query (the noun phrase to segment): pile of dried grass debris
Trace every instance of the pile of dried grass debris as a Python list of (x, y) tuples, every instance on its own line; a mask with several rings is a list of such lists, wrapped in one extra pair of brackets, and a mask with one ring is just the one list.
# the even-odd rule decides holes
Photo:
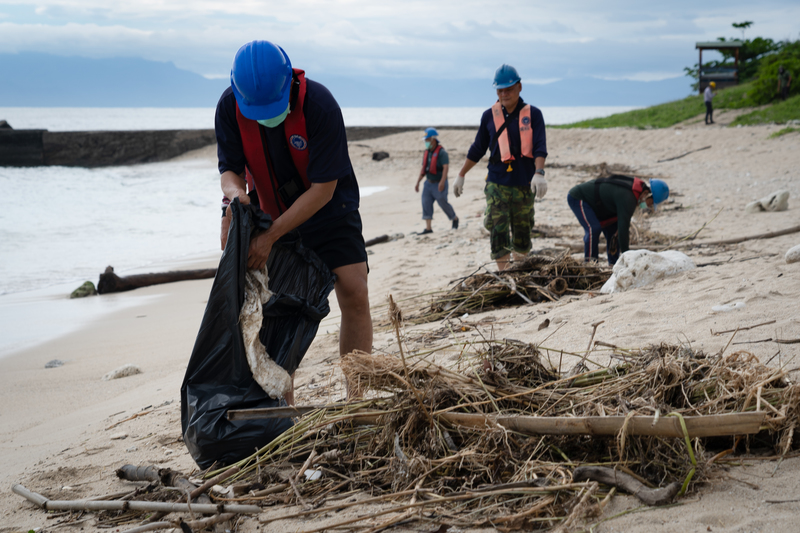
[(496, 273), (483, 267), (465, 278), (457, 280), (455, 286), (444, 294), (435, 298), (430, 305), (407, 320), (412, 323), (429, 322), (449, 317), (459, 313), (473, 313), (501, 307), (516, 306), (544, 301), (554, 301), (566, 294), (574, 294), (599, 290), (611, 274), (610, 269), (593, 263), (586, 263), (573, 259), (567, 252), (556, 256), (540, 254), (529, 255), (525, 260), (515, 264), (511, 269)]
[[(343, 407), (317, 410), (300, 419), (294, 428), (241, 464), (237, 480), (287, 488), (267, 500), (305, 504), (308, 510), (290, 516), (307, 516), (340, 509), (336, 504), (321, 506), (332, 495), (360, 490), (376, 495), (374, 501), (395, 501), (396, 517), (378, 524), (375, 519), (366, 529), (417, 520), (460, 527), (490, 526), (504, 530), (561, 527), (592, 515), (611, 493), (596, 482), (631, 476), (617, 484), (649, 503), (664, 503), (707, 477), (714, 461), (706, 448), (742, 451), (753, 446), (770, 446), (783, 455), (796, 448), (792, 435), (799, 416), (800, 387), (787, 382), (784, 370), (768, 368), (747, 352), (711, 357), (682, 346), (660, 345), (641, 350), (615, 350), (616, 365), (594, 371), (559, 373), (533, 345), (507, 341), (466, 345), (456, 371), (422, 361), (409, 366), (402, 357), (350, 353), (341, 363), (349, 383), (382, 397)], [(316, 482), (300, 482), (309, 470), (323, 474)]]
[[(252, 506), (299, 504), (305, 509), (294, 513), (273, 513), (268, 521), (322, 515), (356, 505), (381, 502), (384, 509), (331, 523), (338, 515), (329, 514), (324, 530), (343, 526), (355, 530), (371, 531), (416, 521), (442, 526), (493, 527), (499, 530), (567, 529), (598, 514), (618, 487), (651, 504), (664, 504), (706, 478), (726, 454), (770, 447), (781, 456), (798, 448), (793, 437), (799, 416), (800, 386), (789, 383), (785, 370), (767, 367), (747, 352), (708, 356), (684, 346), (661, 345), (639, 350), (613, 349), (611, 366), (589, 371), (582, 364), (563, 374), (537, 346), (511, 341), (486, 341), (461, 345), (456, 367), (446, 368), (422, 359), (408, 362), (401, 349), (401, 357), (352, 353), (341, 360), (349, 384), (374, 399), (307, 410), (290, 430), (241, 463), (204, 474), (214, 484), (227, 484), (223, 493), (210, 493), (213, 503), (226, 505), (219, 513), (252, 512)], [(103, 523), (116, 525), (145, 517), (128, 503), (123, 511), (103, 514)], [(151, 499), (179, 501), (185, 491), (161, 492)], [(230, 412), (228, 417), (265, 417), (265, 412)], [(372, 495), (369, 499), (338, 503), (356, 493)], [(136, 494), (159, 490), (154, 483)]]

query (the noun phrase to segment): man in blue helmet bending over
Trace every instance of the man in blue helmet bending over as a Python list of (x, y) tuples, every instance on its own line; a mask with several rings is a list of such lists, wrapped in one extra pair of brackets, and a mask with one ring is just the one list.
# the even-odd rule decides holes
[[(357, 349), (370, 353), (372, 346), (372, 325), (369, 306), (367, 279), (367, 258), (359, 210), (359, 188), (349, 156), (345, 128), (340, 108), (332, 95), (323, 85), (305, 78), (304, 70), (293, 69), (289, 58), (282, 48), (268, 41), (253, 41), (241, 47), (234, 58), (231, 74), (231, 86), (223, 92), (217, 106), (215, 122), (221, 183), (225, 204), (238, 197), (241, 203), (249, 204), (248, 187), (256, 192), (261, 209), (272, 216), (273, 226), (251, 239), (247, 267), (254, 269), (264, 268), (274, 242), (290, 231), (298, 229), (306, 246), (314, 251), (336, 276), (335, 291), (341, 312), (340, 355)], [(225, 209), (220, 240), (224, 250), (230, 221), (230, 209)]]
[(531, 228), (533, 221), (533, 203), (535, 198), (542, 198), (547, 192), (547, 183), (544, 177), (544, 167), (547, 154), (545, 126), (541, 110), (526, 103), (520, 97), (522, 86), (520, 77), (514, 67), (505, 64), (496, 70), (493, 84), (499, 100), (482, 115), (480, 126), (466, 159), (454, 185), (455, 196), (459, 197), (462, 193), (466, 173), (475, 166), (488, 150), (490, 154), (485, 192), (487, 203), (483, 224), (490, 233), (491, 256), (497, 263), (499, 271), (509, 267), (512, 259), (520, 260), (531, 251)]
[(629, 250), (631, 220), (637, 207), (642, 209), (653, 208), (667, 199), (669, 195), (669, 188), (663, 180), (653, 179), (647, 181), (637, 177), (621, 175), (612, 175), (608, 177), (594, 179), (575, 186), (568, 193), (568, 204), (584, 230), (585, 261), (597, 261), (599, 255), (598, 248), (600, 232), (605, 235), (607, 247), (607, 254), (609, 265), (614, 265), (621, 254)]

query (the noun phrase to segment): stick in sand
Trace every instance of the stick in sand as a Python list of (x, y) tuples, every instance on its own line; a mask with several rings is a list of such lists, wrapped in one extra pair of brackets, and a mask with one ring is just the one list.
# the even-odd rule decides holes
[(658, 160), (657, 163), (660, 163), (674, 160), (679, 159), (686, 156), (686, 155), (711, 148), (711, 145), (704, 147), (686, 152), (677, 156), (661, 160)]
[(787, 228), (786, 229), (754, 235), (730, 239), (723, 240), (700, 242), (694, 244), (698, 245), (711, 245), (736, 244), (752, 240), (768, 239), (794, 233), (800, 232), (800, 225)]
[(591, 352), (594, 339), (597, 329), (605, 320), (601, 320), (592, 324), (593, 329), (587, 349), (581, 360), (578, 364), (574, 366), (570, 373), (578, 374), (583, 366), (588, 356)]
[(63, 501), (51, 500), (39, 494), (30, 491), (20, 484), (12, 485), (12, 491), (46, 510), (74, 510), (101, 511), (105, 510), (118, 511), (132, 510), (140, 511), (194, 512), (199, 514), (230, 513), (259, 514), (262, 510), (259, 506), (253, 505), (196, 504), (176, 503), (144, 501), (104, 501), (70, 500)]

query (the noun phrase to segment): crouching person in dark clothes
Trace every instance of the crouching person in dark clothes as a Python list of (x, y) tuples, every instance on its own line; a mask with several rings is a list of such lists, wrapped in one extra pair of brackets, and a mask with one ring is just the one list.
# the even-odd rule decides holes
[[(336, 277), (335, 290), (341, 314), (339, 351), (342, 355), (357, 350), (371, 353), (373, 337), (367, 286), (367, 257), (359, 212), (359, 188), (349, 157), (345, 128), (340, 107), (326, 87), (305, 77), (304, 71), (292, 68), (291, 62), (282, 48), (268, 41), (254, 41), (241, 47), (235, 56), (231, 74), (231, 87), (225, 90), (217, 105), (215, 123), (221, 184), (225, 203), (238, 197), (242, 204), (250, 203), (247, 188), (255, 189), (261, 209), (272, 216), (273, 226), (253, 237), (249, 247), (248, 268), (261, 269), (266, 263), (273, 245), (282, 236), (297, 228), (305, 246), (313, 250)], [(231, 216), (228, 208), (222, 222), (221, 242), (224, 250)], [(293, 404), (293, 394), (285, 396), (288, 403)]]
[(617, 175), (613, 175), (607, 178), (598, 178), (573, 187), (568, 194), (568, 204), (584, 229), (584, 256), (586, 261), (598, 260), (598, 242), (601, 231), (606, 238), (608, 262), (614, 266), (620, 254), (629, 249), (631, 219), (637, 207), (651, 207), (666, 200), (669, 195), (669, 188), (663, 180), (652, 179), (648, 182), (640, 178)]

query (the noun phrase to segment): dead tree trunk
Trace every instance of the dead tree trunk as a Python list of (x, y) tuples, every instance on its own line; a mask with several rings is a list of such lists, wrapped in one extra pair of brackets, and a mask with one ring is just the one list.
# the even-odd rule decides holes
[(108, 266), (103, 274), (100, 275), (97, 287), (97, 293), (102, 294), (127, 291), (152, 285), (188, 280), (208, 279), (216, 276), (216, 269), (210, 269), (190, 270), (143, 274), (120, 277), (115, 274), (112, 266)]

